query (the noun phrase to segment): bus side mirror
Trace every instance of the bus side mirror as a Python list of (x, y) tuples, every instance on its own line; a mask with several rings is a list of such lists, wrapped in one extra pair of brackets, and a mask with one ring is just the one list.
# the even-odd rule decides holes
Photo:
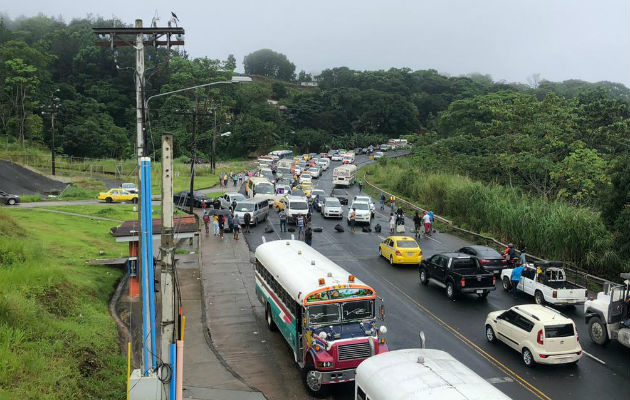
[(382, 322), (384, 320), (385, 314), (385, 310), (382, 298), (379, 298), (381, 305), (380, 303), (379, 312), (379, 318)]
[(420, 347), (421, 348), (425, 348), (426, 346), (426, 339), (425, 335), (423, 331), (420, 331), (419, 335)]

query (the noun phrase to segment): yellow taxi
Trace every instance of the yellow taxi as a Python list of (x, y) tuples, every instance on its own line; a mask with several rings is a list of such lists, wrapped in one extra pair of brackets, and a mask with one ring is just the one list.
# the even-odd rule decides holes
[(412, 237), (406, 236), (389, 236), (382, 241), (379, 245), (379, 254), (388, 260), (389, 260), (390, 264), (413, 264), (418, 265), (422, 260), (422, 251), (417, 242)]
[(104, 200), (108, 203), (117, 202), (123, 202), (127, 201), (135, 203), (139, 202), (138, 201), (138, 194), (131, 193), (121, 188), (113, 188), (105, 192), (100, 192), (98, 196), (98, 200)]
[(300, 190), (308, 197), (312, 196), (311, 195), (312, 190), (314, 189), (312, 185), (310, 184), (302, 183), (297, 185), (292, 188), (294, 190)]

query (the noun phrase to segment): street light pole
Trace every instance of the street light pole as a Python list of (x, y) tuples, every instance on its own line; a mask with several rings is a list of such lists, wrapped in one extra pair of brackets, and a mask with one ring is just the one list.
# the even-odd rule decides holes
[(194, 180), (195, 170), (194, 170), (196, 154), (196, 138), (195, 134), (196, 132), (197, 118), (197, 114), (196, 109), (193, 115), (192, 134), (192, 146), (191, 153), (192, 151), (191, 164), (191, 175), (189, 193), (189, 198), (190, 206), (189, 211), (192, 215), (194, 211), (194, 198), (193, 194), (194, 186)]

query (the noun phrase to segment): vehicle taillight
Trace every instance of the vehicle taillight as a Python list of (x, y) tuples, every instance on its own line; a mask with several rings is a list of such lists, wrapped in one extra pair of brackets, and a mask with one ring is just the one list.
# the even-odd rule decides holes
[(539, 357), (544, 359), (545, 358), (549, 357), (548, 356), (544, 354), (540, 354)]
[(487, 264), (491, 262), (489, 260), (481, 259), (480, 262), (482, 264)]
[(403, 254), (401, 252), (397, 250), (395, 253), (397, 256), (401, 256)]
[(504, 264), (507, 264), (507, 260), (504, 259), (500, 261)]
[(543, 330), (539, 330), (537, 334), (537, 343), (541, 345), (545, 344), (544, 343), (543, 338)]
[(497, 284), (496, 283), (496, 276), (493, 276), (493, 285)]
[(555, 289), (552, 294), (553, 299), (554, 298), (557, 298), (557, 292)]
[(464, 277), (462, 277), (460, 281), (460, 285), (461, 287), (465, 287), (466, 282)]
[(582, 353), (582, 351), (580, 351), (576, 352), (577, 355), (581, 355)]

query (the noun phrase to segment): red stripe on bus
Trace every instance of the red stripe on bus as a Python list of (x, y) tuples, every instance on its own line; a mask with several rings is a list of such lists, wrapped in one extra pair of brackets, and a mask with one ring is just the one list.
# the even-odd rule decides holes
[(267, 283), (263, 280), (259, 278), (259, 280), (261, 284), (270, 295), (276, 304), (282, 311), (285, 315), (289, 316), (289, 321), (284, 320), (286, 321), (284, 322), (290, 323), (293, 319), (289, 310), (285, 308), (281, 301), (279, 300), (275, 294), (266, 284)]

